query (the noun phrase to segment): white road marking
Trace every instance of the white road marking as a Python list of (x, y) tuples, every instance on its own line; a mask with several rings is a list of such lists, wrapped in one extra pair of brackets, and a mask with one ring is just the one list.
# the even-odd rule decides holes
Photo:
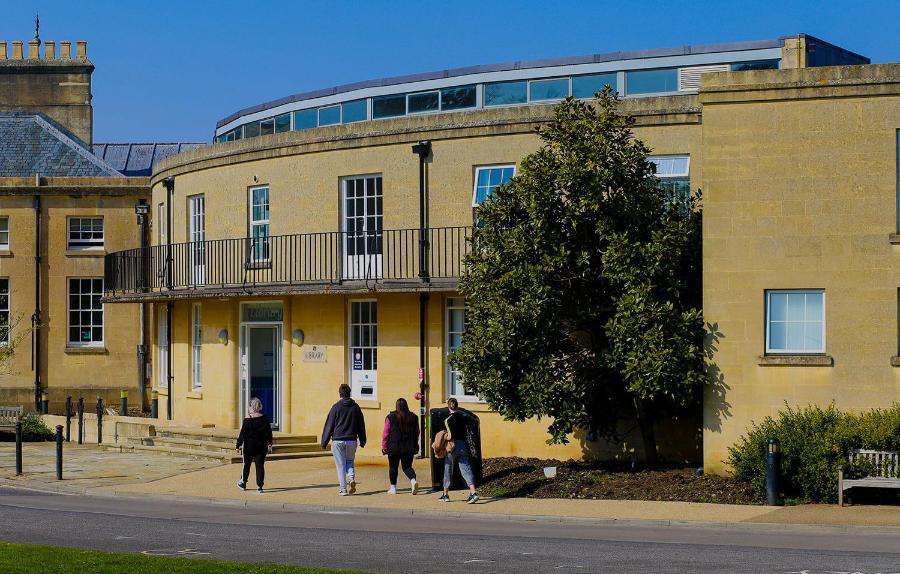
[(463, 562), (464, 564), (475, 563), (479, 563), (483, 562), (490, 563), (494, 562), (493, 560), (479, 559), (471, 559)]

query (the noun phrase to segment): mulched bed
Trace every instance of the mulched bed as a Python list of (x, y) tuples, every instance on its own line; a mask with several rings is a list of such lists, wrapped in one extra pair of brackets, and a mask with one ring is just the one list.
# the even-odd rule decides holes
[[(558, 498), (575, 499), (674, 501), (735, 504), (761, 504), (765, 501), (757, 497), (748, 484), (729, 477), (710, 475), (697, 476), (696, 469), (682, 466), (650, 470), (638, 468), (633, 469), (628, 464), (548, 460), (531, 458), (508, 457), (483, 460), (483, 484), (478, 490), (485, 495), (495, 497)], [(557, 466), (557, 477), (550, 479), (545, 478), (543, 468)]]

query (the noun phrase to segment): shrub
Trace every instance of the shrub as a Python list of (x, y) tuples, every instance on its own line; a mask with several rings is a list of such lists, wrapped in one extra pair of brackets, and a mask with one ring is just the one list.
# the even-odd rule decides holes
[(780, 472), (782, 494), (787, 497), (798, 498), (806, 501), (833, 502), (837, 500), (837, 473), (843, 469), (848, 476), (863, 476), (873, 471), (864, 463), (848, 464), (847, 457), (849, 450), (856, 448), (887, 450), (900, 450), (900, 404), (894, 404), (891, 408), (873, 410), (858, 414), (841, 412), (832, 405), (825, 408), (814, 406), (798, 409), (788, 406), (775, 417), (767, 417), (760, 423), (753, 423), (750, 429), (736, 444), (729, 448), (729, 463), (732, 467), (736, 478), (749, 482), (761, 497), (765, 494), (766, 456), (768, 437), (777, 437), (781, 443), (782, 460)]
[[(46, 426), (38, 413), (28, 413), (23, 416), (21, 420), (22, 424), (22, 430), (23, 442), (40, 442), (50, 440), (54, 438), (54, 434), (52, 430)], [(11, 442), (15, 440), (15, 436), (13, 432), (0, 433), (0, 441)]]

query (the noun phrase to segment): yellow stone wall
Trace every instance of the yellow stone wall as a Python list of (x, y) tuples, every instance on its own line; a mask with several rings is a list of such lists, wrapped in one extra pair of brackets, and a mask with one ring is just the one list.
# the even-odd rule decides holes
[[(86, 184), (53, 178), (41, 192), (42, 212), (42, 327), (39, 332), (42, 349), (40, 371), (43, 385), (49, 393), (51, 412), (61, 412), (67, 395), (84, 396), (87, 403), (93, 403), (99, 395), (108, 403), (117, 405), (120, 389), (129, 389), (133, 405), (139, 396), (136, 351), (139, 340), (140, 305), (135, 304), (104, 305), (104, 346), (99, 348), (72, 348), (68, 347), (68, 278), (73, 277), (104, 277), (103, 255), (107, 252), (131, 248), (140, 242), (133, 206), (147, 189), (145, 180), (137, 189), (123, 182), (122, 189), (99, 189)], [(35, 225), (34, 196), (3, 193), (21, 183), (6, 177), (0, 184), (0, 216), (9, 216), (10, 250), (0, 254), (0, 277), (10, 278), (11, 316), (18, 321), (17, 330), (26, 335), (8, 364), (0, 366), (0, 404), (21, 404), (31, 407), (34, 403), (34, 373), (31, 367), (31, 337), (29, 331), (34, 306), (35, 248)], [(97, 216), (104, 217), (105, 250), (101, 251), (67, 251), (67, 218), (71, 216)]]
[[(552, 106), (533, 106), (366, 123), (275, 135), (213, 146), (164, 160), (153, 178), (154, 217), (167, 196), (161, 179), (175, 176), (172, 222), (172, 242), (187, 241), (187, 204), (192, 194), (206, 195), (206, 239), (247, 237), (248, 188), (269, 185), (272, 235), (340, 230), (340, 181), (345, 176), (376, 174), (383, 175), (384, 229), (418, 228), (418, 159), (409, 146), (422, 138), (433, 141), (433, 158), (428, 162), (430, 226), (471, 226), (475, 168), (483, 165), (516, 163), (541, 145), (532, 128), (548, 118)], [(418, 296), (415, 292), (306, 295), (190, 297), (173, 302), (174, 417), (187, 423), (234, 427), (240, 423), (239, 378), (240, 301), (280, 300), (285, 310), (282, 346), (284, 418), (283, 431), (319, 436), (328, 410), (337, 399), (337, 386), (350, 380), (347, 340), (349, 302), (355, 298), (378, 300), (378, 387), (376, 400), (362, 402), (371, 443), (360, 455), (380, 459), (380, 437), (384, 419), (398, 397), (404, 397), (417, 412), (419, 356)], [(623, 445), (586, 443), (583, 436), (574, 436), (568, 446), (547, 446), (547, 421), (507, 422), (480, 403), (463, 403), (481, 417), (485, 456), (509, 455), (568, 458), (598, 455), (628, 459), (640, 451), (639, 438), (631, 431)], [(690, 154), (692, 177), (700, 178), (701, 129), (695, 96), (625, 101), (622, 107), (638, 116), (637, 134), (658, 154)], [(428, 303), (427, 349), (430, 408), (443, 406), (446, 399), (444, 328), (446, 293), (434, 292)], [(698, 417), (664, 423), (660, 433), (662, 450), (672, 459), (699, 461)], [(190, 392), (190, 306), (199, 300), (203, 310), (203, 392)], [(306, 345), (326, 345), (327, 363), (304, 363), (301, 349), (290, 340), (292, 330), (303, 329)], [(154, 386), (158, 388), (158, 335), (153, 335)], [(218, 342), (218, 332), (225, 328), (230, 335), (227, 346)], [(160, 395), (160, 413), (166, 415), (166, 390)], [(156, 303), (155, 313), (165, 313), (165, 303)]]
[[(720, 333), (711, 364), (720, 382), (706, 393), (704, 428), (704, 464), (709, 471), (723, 471), (727, 448), (754, 422), (786, 406), (835, 403), (841, 409), (860, 410), (883, 407), (900, 400), (900, 372), (890, 359), (898, 353), (898, 298), (900, 245), (892, 244), (891, 234), (897, 233), (897, 132), (900, 127), (900, 65), (883, 65), (714, 75), (704, 79), (701, 97), (703, 106), (704, 270), (704, 314)], [(825, 290), (825, 361), (833, 358), (833, 366), (786, 366), (764, 357), (765, 289), (817, 288)]]

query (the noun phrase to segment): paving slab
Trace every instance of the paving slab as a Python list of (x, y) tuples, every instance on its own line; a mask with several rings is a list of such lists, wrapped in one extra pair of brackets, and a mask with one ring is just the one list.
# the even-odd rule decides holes
[(56, 480), (56, 446), (54, 442), (23, 443), (23, 475), (15, 477), (15, 452), (13, 443), (0, 443), (0, 477), (8, 483), (35, 488), (48, 486), (55, 490), (80, 489), (149, 482), (210, 467), (220, 463), (147, 453), (137, 456), (102, 450), (95, 445), (78, 445), (74, 443), (64, 443), (63, 458), (63, 481)]

